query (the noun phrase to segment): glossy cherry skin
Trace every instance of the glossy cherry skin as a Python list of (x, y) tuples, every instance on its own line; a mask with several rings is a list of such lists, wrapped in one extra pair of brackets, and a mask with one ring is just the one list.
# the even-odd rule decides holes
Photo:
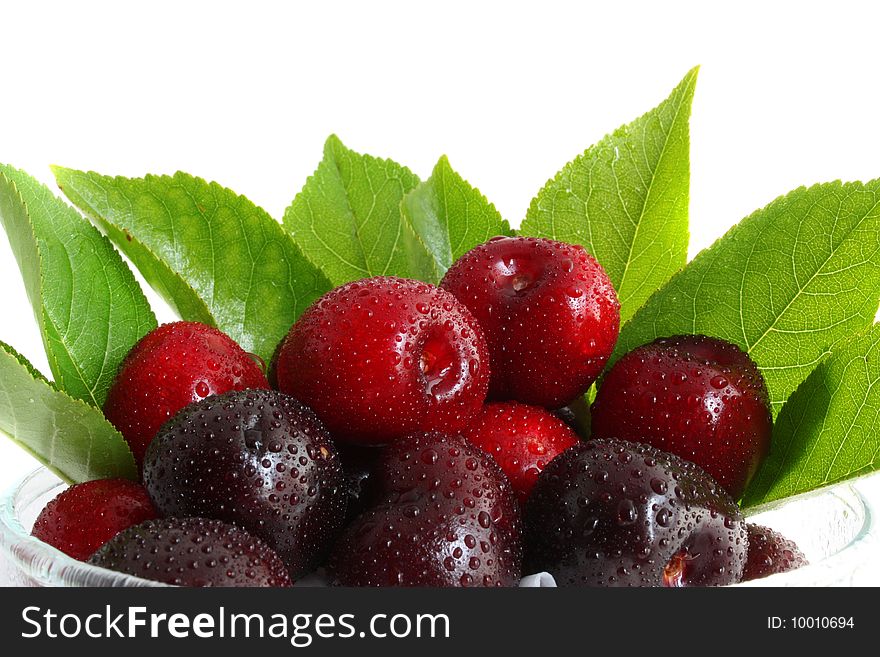
[(433, 430), (458, 431), (479, 412), (486, 395), (489, 380), (488, 357), (482, 330), (466, 308), (449, 293), (427, 283), (398, 278), (378, 277), (352, 282), (329, 292), (312, 305), (292, 327), (278, 355), (276, 370), (279, 389), (309, 404), (339, 440), (360, 444), (385, 444), (412, 432)]
[(525, 508), (527, 572), (549, 571), (560, 586), (697, 586), (724, 585), (738, 582), (742, 575), (748, 546), (746, 524), (734, 500), (697, 466), (647, 445), (617, 440), (591, 440), (572, 447), (550, 463), (540, 475)]
[(491, 359), (490, 399), (513, 400), (554, 409), (564, 406), (585, 392), (602, 371), (616, 343), (619, 327), (619, 303), (612, 283), (600, 265), (582, 247), (545, 239), (517, 237), (498, 237), (476, 247), (462, 256), (446, 273), (441, 284), (465, 305), (478, 320), (485, 334)]
[(281, 557), (294, 579), (310, 571), (322, 561), (343, 524), (346, 498), (342, 470), (333, 441), (315, 414), (297, 400), (276, 391), (250, 390), (230, 392), (189, 405), (164, 426), (149, 447), (144, 464), (144, 483), (156, 507), (166, 516), (195, 516), (212, 518), (239, 525), (269, 545)]
[(196, 322), (175, 322), (160, 326), (141, 339), (126, 357), (109, 391), (104, 407), (104, 414), (126, 439), (138, 464), (141, 464), (148, 445), (163, 424), (186, 405), (212, 395), (234, 390), (270, 387), (258, 363), (227, 335), (212, 327)]
[(563, 421), (546, 409), (513, 402), (488, 403), (482, 412), (462, 433), (471, 443), (489, 453), (505, 472), (521, 502), (525, 502), (540, 473), (552, 459), (580, 441), (577, 434)]
[(753, 580), (788, 571), (807, 565), (808, 561), (795, 543), (770, 528), (753, 524), (748, 524), (748, 534), (749, 540), (748, 555), (743, 577), (743, 581)]
[(618, 361), (604, 377), (593, 405), (591, 418), (593, 435), (645, 442), (698, 464), (736, 499), (740, 497), (769, 451), (772, 425), (768, 394), (762, 375), (747, 354), (731, 343), (703, 336), (679, 336), (661, 339), (633, 350)]
[(138, 483), (123, 479), (100, 479), (77, 484), (66, 489), (47, 504), (36, 519), (32, 535), (78, 560), (85, 561), (99, 548), (121, 531), (129, 527), (157, 517), (157, 513), (144, 487)]
[(516, 586), (521, 575), (521, 525), (516, 497), (503, 473), (492, 458), (460, 437), (435, 432), (404, 438), (385, 448), (373, 475), (378, 494), (375, 502), (346, 528), (334, 551), (330, 564), (336, 583), (347, 586), (465, 587)]
[(281, 559), (266, 544), (240, 528), (220, 521), (200, 518), (166, 518), (145, 522), (123, 531), (97, 551), (89, 560), (91, 564), (119, 572), (172, 585), (194, 587), (289, 587), (292, 582)]

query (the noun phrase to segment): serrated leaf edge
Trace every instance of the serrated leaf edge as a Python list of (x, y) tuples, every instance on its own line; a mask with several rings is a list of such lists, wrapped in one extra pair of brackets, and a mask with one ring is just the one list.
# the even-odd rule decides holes
[[(136, 476), (137, 470), (136, 461), (122, 434), (104, 417), (102, 412), (96, 407), (70, 395), (49, 380), (41, 373), (22, 355), (7, 343), (0, 341), (0, 349), (10, 355), (33, 377), (36, 382), (44, 384), (53, 392), (62, 396), (75, 405), (80, 405), (91, 413), (98, 414), (126, 448), (131, 461), (127, 465), (133, 480)], [(19, 440), (14, 436), (0, 430), (0, 434), (6, 435), (9, 439), (68, 484), (81, 483), (66, 474), (64, 470), (54, 465), (27, 445)], [(89, 468), (88, 461), (84, 467)]]
[[(506, 225), (509, 231), (509, 224), (496, 207), (480, 189), (472, 184), (460, 174), (457, 170), (453, 168), (446, 154), (444, 154), (439, 159), (432, 170), (431, 176), (425, 183), (429, 182), (437, 173), (442, 171), (441, 167), (445, 166), (445, 169), (462, 183), (476, 194), (499, 220), (503, 231)], [(455, 250), (450, 243), (452, 252), (454, 255)], [(455, 259), (453, 255), (453, 263)]]
[[(296, 253), (300, 257), (315, 270), (316, 276), (324, 278), (317, 283), (325, 282), (328, 290), (331, 284), (322, 269), (306, 255), (281, 223), (273, 217), (263, 208), (245, 196), (220, 183), (178, 170), (173, 174), (146, 174), (140, 177), (110, 176), (91, 170), (84, 171), (55, 165), (50, 167), (55, 175), (58, 186), (65, 194), (64, 186), (59, 178), (59, 172), (63, 175), (67, 173), (78, 174), (90, 177), (108, 178), (116, 185), (131, 183), (157, 181), (161, 183), (187, 181), (216, 190), (235, 201), (247, 204), (254, 208), (258, 213), (279, 226), (279, 232)], [(90, 218), (101, 224), (108, 224), (123, 233), (141, 248), (169, 274), (191, 292), (193, 297), (204, 312), (204, 317), (196, 320), (216, 327), (216, 319), (198, 292), (179, 274), (171, 269), (163, 258), (159, 257), (154, 250), (127, 230), (117, 226), (88, 210), (84, 210)], [(176, 314), (181, 315), (179, 309), (175, 307)], [(173, 299), (168, 299), (170, 304), (174, 306)]]
[[(280, 223), (284, 230), (292, 240), (305, 259), (315, 267), (327, 278), (327, 275), (322, 267), (306, 255), (296, 242), (296, 232), (291, 222), (287, 218), (294, 205), (317, 176), (319, 171), (332, 153), (331, 149), (337, 147), (346, 152), (370, 162), (376, 163), (384, 168), (389, 165), (399, 168), (415, 178), (417, 187), (421, 182), (420, 177), (406, 166), (390, 158), (384, 158), (358, 152), (346, 146), (336, 134), (332, 133), (325, 141), (322, 152), (322, 157), (312, 174), (308, 176), (302, 187), (285, 209)], [(365, 278), (373, 275), (368, 270), (361, 266), (344, 260), (346, 265), (360, 272)], [(401, 211), (402, 223), (412, 228)], [(339, 175), (339, 168), (334, 165), (333, 170)], [(348, 209), (350, 214), (353, 214), (349, 205)], [(398, 244), (401, 235), (397, 235)], [(412, 234), (419, 237), (412, 229)]]
[(530, 202), (524, 221), (537, 209), (535, 207), (541, 194), (550, 186), (560, 181), (561, 176), (570, 168), (577, 164), (581, 164), (594, 150), (608, 145), (610, 141), (623, 135), (631, 125), (639, 122), (653, 114), (662, 106), (669, 101), (684, 84), (690, 80), (688, 87), (695, 87), (700, 66), (695, 66), (685, 75), (668, 96), (656, 105), (639, 116), (616, 128), (585, 149), (564, 165), (552, 176), (547, 180)]
[[(52, 171), (59, 189), (66, 197), (88, 217), (95, 226), (100, 229), (103, 236), (118, 245), (119, 249), (125, 251), (125, 246), (108, 235), (108, 227), (123, 233), (126, 239), (137, 245), (167, 272), (171, 276), (192, 292), (205, 315), (196, 320), (213, 326), (217, 324), (204, 302), (178, 273), (171, 270), (163, 260), (157, 256), (155, 252), (129, 232), (104, 219), (90, 209), (84, 201), (81, 205), (74, 199), (70, 197), (58, 176), (66, 174), (81, 174), (87, 176), (102, 176), (104, 175), (90, 170), (86, 171), (64, 167), (57, 165), (49, 165)], [(161, 293), (158, 289), (159, 293), (173, 309), (178, 316), (182, 315), (170, 294)], [(115, 176), (112, 180), (128, 180), (123, 176)], [(156, 284), (150, 281), (150, 286), (156, 288)]]
[[(571, 170), (582, 164), (593, 154), (603, 149), (612, 147), (614, 141), (625, 136), (633, 125), (647, 119), (677, 95), (693, 98), (700, 67), (699, 65), (692, 68), (675, 87), (670, 94), (655, 106), (634, 119), (618, 127), (584, 150), (560, 168), (555, 175), (548, 179), (532, 199), (521, 223), (520, 234), (531, 219), (539, 210), (538, 206), (540, 199), (547, 189), (553, 185), (559, 184), (563, 176)], [(634, 237), (629, 246), (630, 250), (625, 269), (615, 288), (622, 289), (632, 257), (632, 249), (641, 226), (648, 203), (655, 176), (652, 175), (635, 227)], [(665, 138), (656, 169), (658, 168), (666, 152), (669, 139)], [(678, 103), (672, 125), (676, 122), (685, 103)], [(691, 103), (687, 103), (687, 121), (691, 113)], [(686, 229), (685, 237), (689, 242), (689, 229)], [(621, 304), (625, 303), (627, 299), (621, 299)]]
[[(78, 364), (71, 354), (66, 343), (60, 339), (61, 332), (48, 315), (43, 302), (43, 289), (46, 282), (43, 261), (44, 257), (37, 238), (29, 206), (15, 181), (10, 178), (1, 170), (0, 177), (9, 185), (16, 195), (16, 201), (20, 203), (28, 222), (28, 227), (34, 250), (38, 259), (37, 267), (39, 276), (38, 299), (31, 299), (32, 308), (40, 331), (45, 353), (51, 369), (57, 375), (59, 365), (49, 344), (48, 326), (60, 338), (56, 341), (64, 350), (79, 379), (87, 390), (91, 401), (86, 403), (96, 408), (101, 406), (95, 396), (96, 389), (88, 384), (80, 369)], [(133, 274), (107, 236), (96, 229), (95, 233), (111, 251), (119, 256), (122, 264), (122, 277), (129, 277), (129, 281), (144, 295)], [(10, 165), (5, 165), (18, 173), (33, 178), (27, 172)], [(153, 323), (156, 323), (155, 315), (144, 297), (149, 315), (153, 317)], [(104, 359), (102, 363), (102, 375), (107, 364), (107, 351), (104, 349)], [(66, 392), (62, 381), (54, 385), (57, 390)], [(80, 216), (77, 210), (65, 204), (69, 211)], [(52, 194), (53, 198), (63, 204), (61, 199)], [(41, 184), (39, 180), (33, 179), (37, 184)]]
[[(689, 268), (706, 257), (716, 246), (741, 230), (745, 226), (757, 220), (772, 207), (796, 194), (808, 194), (817, 189), (825, 187), (829, 188), (836, 186), (845, 190), (848, 186), (866, 188), (872, 185), (879, 187), (876, 191), (880, 197), (880, 177), (866, 182), (853, 181), (843, 182), (839, 179), (833, 181), (821, 183), (815, 183), (809, 186), (800, 186), (775, 198), (762, 207), (754, 211), (729, 228), (722, 236), (718, 238), (710, 245), (701, 250), (690, 262), (670, 277), (664, 285), (657, 289), (633, 315), (621, 330), (621, 335), (629, 324), (636, 321), (641, 314), (647, 311), (654, 297), (673, 285), (679, 278), (687, 274)], [(606, 371), (623, 355), (615, 351), (609, 360)], [(739, 346), (749, 352), (757, 343), (750, 345), (740, 344)], [(880, 207), (880, 199), (872, 208)], [(642, 345), (636, 344), (629, 348), (634, 349)], [(816, 365), (823, 361), (821, 357), (816, 361)], [(831, 352), (827, 350), (823, 358), (828, 356)], [(827, 349), (831, 349), (834, 345), (829, 345)], [(877, 306), (880, 308), (880, 299)]]

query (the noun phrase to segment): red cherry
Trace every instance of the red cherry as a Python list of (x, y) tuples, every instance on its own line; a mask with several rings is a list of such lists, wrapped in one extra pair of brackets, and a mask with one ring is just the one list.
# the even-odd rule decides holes
[(157, 514), (144, 487), (134, 482), (122, 479), (101, 479), (75, 485), (65, 490), (47, 504), (37, 518), (32, 532), (33, 536), (78, 560), (85, 561), (99, 548), (121, 531), (147, 520), (156, 518)]
[(103, 412), (125, 438), (140, 467), (147, 448), (161, 426), (185, 406), (209, 396), (235, 390), (269, 387), (268, 381), (256, 361), (228, 336), (216, 329), (197, 322), (175, 322), (158, 327), (139, 341), (127, 356), (109, 392)]
[(616, 343), (619, 326), (619, 303), (610, 280), (600, 265), (582, 247), (545, 239), (499, 237), (476, 247), (462, 256), (447, 272), (441, 284), (465, 305), (477, 319), (485, 333), (491, 359), (490, 399), (509, 399), (554, 409), (564, 406), (586, 391), (603, 369)]
[(312, 407), (338, 440), (361, 444), (383, 444), (413, 432), (430, 430), (459, 431), (481, 410), (489, 382), (488, 357), (482, 331), (467, 309), (449, 293), (429, 284), (401, 278), (378, 277), (353, 282), (331, 291), (314, 303), (292, 327), (278, 355), (276, 370), (279, 388)]
[(463, 431), (463, 435), (472, 443), (492, 455), (508, 477), (521, 502), (525, 502), (540, 473), (552, 459), (579, 441), (577, 434), (564, 422), (546, 409), (513, 402), (487, 404), (481, 414)]
[(772, 424), (767, 390), (760, 372), (747, 354), (731, 343), (703, 336), (679, 336), (659, 340), (634, 350), (619, 360), (605, 376), (592, 407), (592, 430), (595, 437), (611, 437), (647, 443), (699, 465), (736, 499), (740, 497), (769, 450)]

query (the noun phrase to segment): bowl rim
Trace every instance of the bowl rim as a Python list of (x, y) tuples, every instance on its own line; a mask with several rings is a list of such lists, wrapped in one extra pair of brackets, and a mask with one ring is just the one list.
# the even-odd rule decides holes
[(876, 516), (875, 506), (868, 497), (858, 488), (859, 477), (779, 500), (754, 508), (745, 516), (747, 521), (763, 512), (781, 509), (787, 504), (821, 494), (832, 494), (852, 509), (857, 505), (862, 515), (862, 522), (857, 533), (838, 551), (820, 560), (793, 570), (750, 581), (742, 582), (734, 586), (749, 587), (845, 586), (841, 581), (846, 573), (852, 574), (863, 564), (876, 557), (877, 551), (880, 547), (874, 520)]
[[(48, 474), (57, 478), (56, 474), (43, 465), (30, 472), (7, 488), (0, 499), (0, 557), (9, 560), (11, 567), (23, 572), (43, 585), (56, 585), (60, 582), (75, 586), (112, 587), (166, 587), (166, 584), (117, 572), (74, 559), (56, 548), (32, 536), (22, 525), (15, 511), (15, 500), (20, 491), (35, 480)], [(41, 492), (45, 493), (59, 485), (57, 481)]]
[[(50, 476), (55, 480), (44, 485), (43, 495), (64, 482), (57, 475), (44, 466), (40, 466), (14, 482), (4, 490), (0, 502), (0, 559), (9, 560), (11, 568), (25, 573), (41, 584), (95, 587), (171, 587), (171, 585), (117, 572), (74, 559), (56, 548), (32, 536), (22, 525), (15, 510), (15, 501), (22, 489), (41, 477)], [(876, 556), (879, 540), (873, 522), (875, 515), (874, 505), (858, 488), (856, 479), (791, 498), (792, 501), (816, 494), (833, 494), (849, 506), (858, 505), (863, 513), (862, 525), (845, 547), (818, 562), (812, 562), (795, 570), (733, 585), (746, 587), (771, 586), (839, 585), (843, 563), (849, 562), (851, 572), (868, 559)], [(546, 572), (522, 576), (547, 582)], [(758, 512), (781, 507), (783, 504), (758, 508)], [(747, 519), (756, 515), (750, 512)]]

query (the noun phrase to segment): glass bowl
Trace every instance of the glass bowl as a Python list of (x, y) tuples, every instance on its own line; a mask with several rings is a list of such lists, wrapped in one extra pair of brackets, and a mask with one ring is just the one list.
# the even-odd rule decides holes
[(0, 584), (8, 586), (65, 587), (146, 586), (162, 586), (161, 584), (96, 567), (76, 560), (30, 535), (30, 531), (38, 515), (45, 505), (67, 487), (56, 475), (45, 468), (39, 468), (26, 476), (6, 492), (0, 501)]
[[(739, 586), (812, 586), (876, 584), (877, 568), (874, 564), (879, 543), (873, 521), (871, 500), (859, 490), (858, 485), (845, 484), (790, 499), (781, 504), (765, 508), (748, 519), (778, 530), (796, 542), (810, 561), (810, 565), (796, 570), (747, 583)], [(8, 586), (163, 586), (154, 582), (113, 572), (77, 561), (31, 536), (30, 531), (37, 516), (45, 504), (65, 488), (65, 484), (44, 467), (26, 476), (0, 499), (0, 584)], [(553, 586), (553, 578), (544, 573), (523, 578), (522, 586)], [(320, 577), (309, 576), (298, 585), (321, 585)]]

